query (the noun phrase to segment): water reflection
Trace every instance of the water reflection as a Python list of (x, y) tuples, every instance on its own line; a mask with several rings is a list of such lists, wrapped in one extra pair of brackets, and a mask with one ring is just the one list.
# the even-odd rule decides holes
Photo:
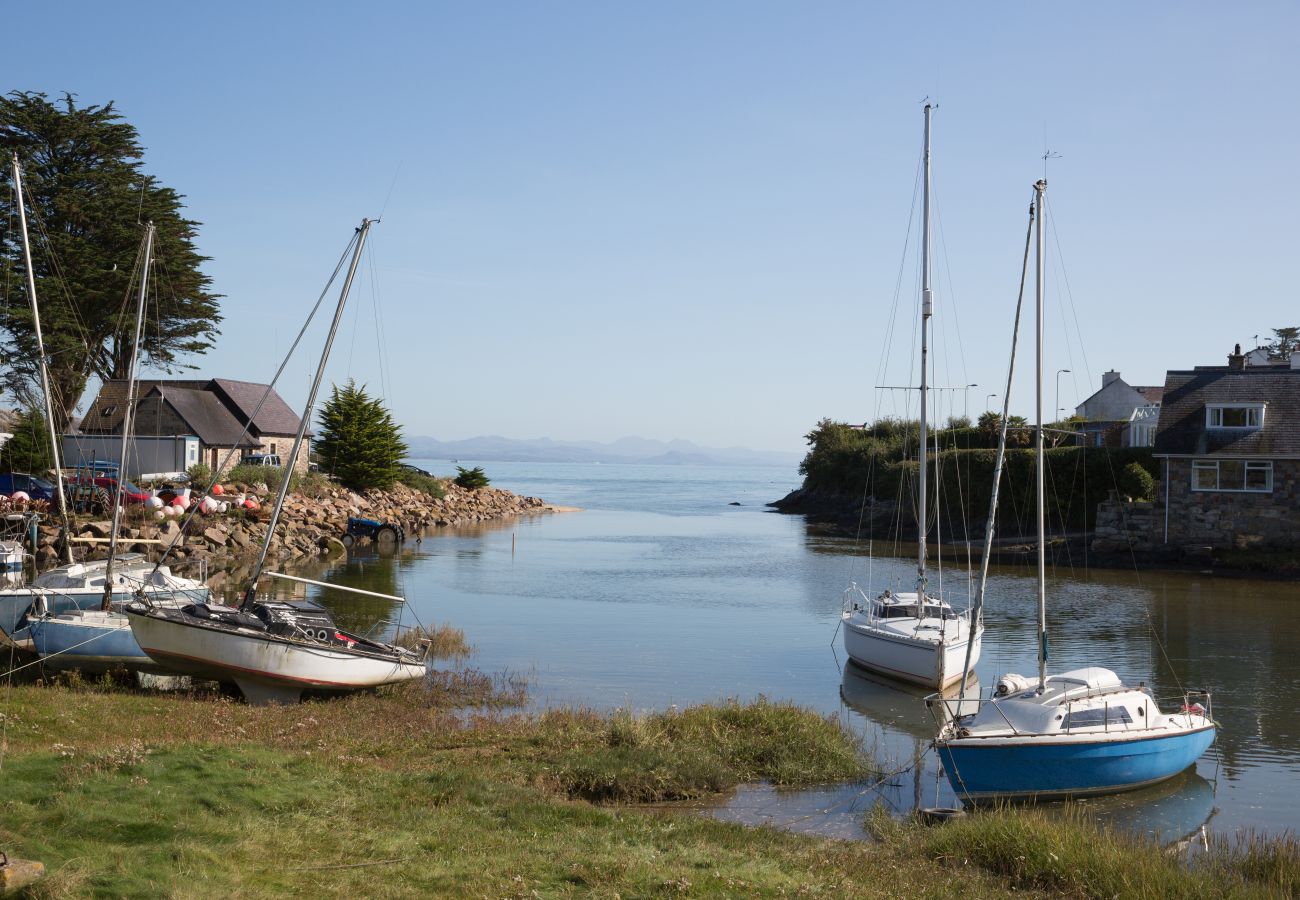
[[(749, 787), (732, 802), (773, 820), (798, 820), (839, 804), (821, 819), (855, 830), (865, 809), (880, 800), (899, 810), (953, 802), (927, 748), (933, 727), (917, 694), (867, 682), (857, 669), (842, 670), (836, 659), (841, 592), (850, 579), (876, 590), (914, 578), (912, 558), (864, 555), (864, 545), (809, 533), (801, 519), (724, 503), (769, 489), (726, 470), (698, 474), (692, 490), (717, 478), (713, 492), (700, 495), (679, 490), (681, 473), (664, 466), (660, 480), (669, 499), (659, 506), (645, 478), (626, 496), (612, 497), (622, 473), (607, 466), (573, 495), (562, 492), (584, 469), (546, 467), (546, 499), (588, 507), (588, 511), (440, 529), (417, 544), (409, 540), (394, 557), (353, 555), (350, 562), (305, 560), (286, 571), (407, 597), (407, 607), (362, 609), (344, 595), (333, 608), (389, 618), (396, 612), (460, 627), (477, 650), (472, 664), (487, 671), (528, 671), (533, 707), (559, 704), (644, 710), (763, 694), (838, 715), (892, 771), (907, 769), (876, 791), (862, 794), (867, 784), (797, 793)], [(1300, 703), (1300, 668), (1285, 665), (1300, 649), (1300, 618), (1286, 614), (1298, 591), (1294, 584), (1218, 579), (1187, 573), (1087, 571), (1060, 566), (1049, 577), (1050, 668), (1055, 671), (1091, 664), (1106, 665), (1134, 683), (1146, 680), (1159, 696), (1178, 694), (1180, 684), (1213, 690), (1214, 712), (1223, 725), (1218, 742), (1191, 773), (1150, 791), (1089, 802), (1097, 814), (1130, 815), (1130, 828), (1173, 836), (1212, 815), (1215, 830), (1295, 828), (1299, 820), (1289, 794), (1300, 764), (1300, 732), (1289, 715)], [(1031, 569), (1000, 565), (991, 571), (984, 650), (977, 676), (986, 685), (1003, 672), (1035, 673), (1036, 588)], [(961, 605), (972, 586), (963, 555), (951, 555), (941, 577), (946, 594)]]

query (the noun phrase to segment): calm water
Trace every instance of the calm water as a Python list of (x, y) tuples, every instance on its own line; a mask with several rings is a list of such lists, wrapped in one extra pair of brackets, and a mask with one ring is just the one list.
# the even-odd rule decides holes
[[(869, 590), (910, 583), (911, 561), (868, 557), (862, 544), (810, 534), (801, 517), (770, 513), (762, 505), (798, 485), (796, 472), (778, 469), (483, 463), (495, 485), (584, 510), (436, 533), (406, 547), (399, 559), (361, 558), (327, 572), (326, 578), (402, 594), (410, 600), (406, 615), (462, 627), (475, 649), (474, 667), (526, 674), (534, 704), (651, 709), (760, 694), (836, 713), (892, 770), (918, 764), (874, 790), (862, 785), (790, 793), (758, 787), (743, 790), (715, 815), (846, 835), (860, 835), (863, 811), (881, 800), (900, 810), (955, 801), (926, 747), (933, 730), (919, 696), (844, 666), (838, 626), (842, 592), (851, 580)], [(1300, 731), (1292, 715), (1300, 704), (1300, 618), (1293, 613), (1300, 590), (1294, 583), (1218, 579), (1184, 574), (1057, 570), (1048, 584), (1053, 671), (1096, 663), (1152, 685), (1158, 697), (1177, 695), (1181, 684), (1213, 690), (1215, 715), (1223, 725), (1217, 745), (1187, 775), (1148, 791), (1090, 802), (1100, 815), (1126, 827), (1176, 840), (1207, 826), (1212, 832), (1295, 829), (1300, 819), (1293, 797), (1300, 766)], [(993, 572), (980, 679), (985, 685), (1005, 671), (1034, 672), (1035, 585), (1029, 570), (1005, 568)], [(946, 567), (943, 584), (950, 599), (961, 601), (971, 584), (963, 564)], [(355, 626), (389, 611), (346, 604)], [(420, 463), (438, 473), (453, 468), (446, 460)]]

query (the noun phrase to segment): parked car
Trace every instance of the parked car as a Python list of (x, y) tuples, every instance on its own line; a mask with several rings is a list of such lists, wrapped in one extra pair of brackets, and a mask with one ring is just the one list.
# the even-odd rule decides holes
[(54, 485), (46, 479), (26, 473), (0, 473), (0, 494), (7, 496), (19, 491), (25, 491), (32, 500), (54, 500)]
[(428, 477), (434, 477), (431, 473), (411, 464), (405, 463), (399, 463), (398, 467), (407, 472)]
[(253, 454), (243, 458), (240, 465), (278, 467), (282, 467), (281, 457), (277, 454)]
[[(65, 490), (78, 510), (90, 510), (96, 512), (111, 510), (114, 497), (118, 490), (118, 482), (116, 478), (108, 475), (83, 475), (65, 479)], [(142, 504), (150, 498), (150, 493), (126, 480), (121, 486), (126, 505)]]

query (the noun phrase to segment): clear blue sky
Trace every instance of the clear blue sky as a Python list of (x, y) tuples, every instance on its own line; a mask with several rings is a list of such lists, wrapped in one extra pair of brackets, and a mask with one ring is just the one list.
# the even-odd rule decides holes
[[(912, 382), (915, 261), (906, 261), (892, 345), (888, 327), (912, 202), (924, 96), (937, 98), (935, 153), (941, 223), (938, 383), (979, 385), (947, 408), (980, 411), (1002, 384), (1030, 184), (1042, 174), (1044, 146), (1060, 154), (1047, 173), (1061, 254), (1053, 268), (1047, 369), (1061, 369), (1061, 406), (1074, 406), (1112, 367), (1133, 384), (1162, 383), (1165, 369), (1222, 362), (1234, 343), (1300, 321), (1296, 307), (1298, 18), (1294, 3), (1075, 4), (659, 2), (64, 4), (7, 10), (1, 82), (9, 89), (76, 92), (83, 104), (113, 101), (142, 134), (148, 171), (185, 194), (226, 316), (219, 348), (196, 361), (202, 374), (265, 380), (360, 218), (384, 213), (329, 375), (380, 385), (407, 432), (454, 440), (479, 434), (609, 440), (628, 434), (792, 451), (821, 416), (860, 421), (904, 407), (872, 386)], [(301, 401), (312, 358), (294, 362), (284, 396)], [(379, 305), (386, 335), (382, 374), (373, 310)], [(1032, 410), (1026, 383), (1014, 408)]]

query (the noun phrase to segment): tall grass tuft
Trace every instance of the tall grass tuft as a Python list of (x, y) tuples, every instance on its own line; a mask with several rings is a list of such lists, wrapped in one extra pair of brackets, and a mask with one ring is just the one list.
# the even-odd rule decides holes
[(807, 784), (864, 777), (869, 770), (860, 749), (835, 720), (789, 704), (772, 703), (762, 698), (746, 705), (735, 701), (639, 716), (626, 709), (588, 722), (590, 731), (556, 762), (555, 775), (570, 796), (605, 802), (652, 802), (693, 798), (724, 790), (744, 781), (762, 779), (781, 785)]
[(1092, 821), (1083, 807), (1071, 806), (1049, 812), (1027, 807), (1004, 807), (975, 813), (930, 829), (914, 822), (899, 823), (878, 809), (868, 816), (868, 826), (878, 839), (893, 846), (919, 849), (926, 857), (953, 866), (973, 866), (1003, 877), (1015, 890), (1039, 890), (1079, 897), (1219, 897), (1232, 894), (1294, 896), (1300, 881), (1300, 856), (1294, 836), (1272, 839), (1249, 838), (1199, 855), (1191, 864), (1167, 853), (1152, 839), (1128, 835)]
[(428, 629), (419, 626), (405, 630), (393, 642), (398, 646), (412, 650), (421, 650), (427, 640), (430, 647), (430, 656), (435, 659), (465, 659), (473, 653), (473, 647), (468, 644), (463, 631), (448, 624), (434, 624)]

